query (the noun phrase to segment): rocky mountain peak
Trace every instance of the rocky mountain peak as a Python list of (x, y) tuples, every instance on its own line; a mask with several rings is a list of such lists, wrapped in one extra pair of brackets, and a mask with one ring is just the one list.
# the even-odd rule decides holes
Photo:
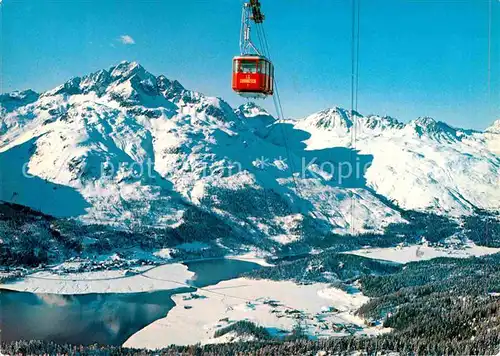
[(485, 130), (486, 132), (491, 133), (496, 133), (500, 134), (500, 119), (498, 119), (489, 127)]

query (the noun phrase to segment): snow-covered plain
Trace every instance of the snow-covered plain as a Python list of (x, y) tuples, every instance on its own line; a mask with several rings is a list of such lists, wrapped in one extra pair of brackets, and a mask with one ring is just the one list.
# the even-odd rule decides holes
[(157, 320), (132, 336), (125, 342), (123, 346), (153, 349), (164, 347), (171, 344), (186, 345), (198, 343), (215, 343), (228, 341), (228, 337), (214, 338), (215, 331), (239, 320), (248, 320), (266, 328), (278, 336), (281, 330), (289, 333), (298, 323), (310, 335), (316, 337), (324, 337), (332, 335), (348, 335), (348, 331), (340, 326), (337, 330), (332, 324), (344, 324), (353, 332), (371, 335), (389, 331), (378, 327), (367, 327), (362, 319), (354, 315), (355, 311), (369, 299), (361, 294), (350, 294), (321, 283), (300, 285), (287, 281), (283, 282), (238, 278), (196, 291), (198, 298), (192, 298), (190, 293), (174, 295), (173, 299), (176, 305), (165, 318)]
[(33, 273), (21, 279), (6, 283), (0, 284), (0, 288), (4, 289), (27, 292), (38, 293), (65, 294), (69, 295), (95, 293), (132, 293), (174, 289), (185, 287), (187, 282), (194, 276), (193, 272), (188, 271), (188, 267), (182, 264), (174, 263), (155, 267), (147, 266), (137, 268), (129, 270), (114, 270), (90, 272), (72, 273), (59, 274), (48, 271)]
[(401, 246), (388, 248), (369, 248), (346, 252), (347, 253), (375, 259), (385, 260), (400, 263), (405, 263), (432, 259), (439, 257), (461, 258), (478, 257), (486, 255), (498, 253), (500, 252), (500, 248), (492, 248), (470, 244), (462, 248), (438, 247), (429, 246), (424, 244), (424, 245)]

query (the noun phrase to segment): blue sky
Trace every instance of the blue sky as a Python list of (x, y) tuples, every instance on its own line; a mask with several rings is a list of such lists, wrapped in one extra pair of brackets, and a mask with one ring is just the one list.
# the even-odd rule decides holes
[[(3, 0), (1, 22), (2, 92), (31, 88), (38, 91), (50, 89), (72, 77), (108, 67), (123, 60), (136, 60), (152, 73), (179, 80), (185, 87), (223, 98), (234, 106), (244, 101), (230, 91), (231, 58), (238, 53), (241, 0), (127, 1), (113, 1)], [(500, 116), (500, 1), (493, 0), (492, 7), (491, 89), (488, 93), (488, 0), (361, 0), (359, 91), (358, 110), (364, 114), (390, 115), (405, 121), (421, 116), (430, 116), (457, 126), (483, 129)], [(349, 0), (261, 0), (266, 19), (265, 26), (286, 116), (300, 117), (332, 106), (350, 107), (351, 41), (351, 13)], [(263, 105), (271, 110), (273, 101), (269, 100)], [(119, 40), (127, 34), (129, 44)]]

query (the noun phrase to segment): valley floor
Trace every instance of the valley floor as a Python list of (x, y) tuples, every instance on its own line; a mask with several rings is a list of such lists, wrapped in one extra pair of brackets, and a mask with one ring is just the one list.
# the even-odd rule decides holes
[[(0, 289), (6, 289), (15, 291), (37, 293), (65, 294), (69, 295), (95, 293), (133, 293), (175, 289), (188, 286), (188, 282), (193, 279), (195, 273), (188, 270), (187, 266), (181, 263), (168, 263), (158, 266), (150, 265), (135, 267), (86, 272), (67, 272), (79, 268), (80, 262), (65, 262), (48, 270), (32, 273), (20, 278), (4, 283), (0, 283)], [(266, 267), (272, 266), (261, 257), (257, 257), (254, 251), (243, 255), (226, 256), (227, 259), (254, 263)], [(220, 260), (220, 258), (205, 258), (192, 261), (201, 261)]]
[(370, 299), (359, 293), (351, 294), (323, 283), (301, 285), (288, 281), (255, 280), (243, 278), (220, 282), (216, 285), (199, 289), (195, 295), (188, 293), (174, 295), (173, 299), (176, 305), (165, 318), (158, 320), (136, 333), (125, 342), (125, 347), (156, 349), (165, 347), (171, 344), (186, 345), (235, 341), (239, 338), (231, 334), (215, 337), (215, 332), (241, 320), (247, 320), (266, 328), (271, 334), (284, 336), (298, 326), (308, 335), (314, 338), (355, 334), (379, 334), (390, 330), (376, 326), (367, 327), (363, 319), (354, 315), (355, 311)]
[(175, 289), (186, 286), (187, 281), (194, 276), (193, 272), (188, 271), (188, 266), (178, 263), (164, 265), (151, 267), (152, 266), (139, 267), (127, 270), (109, 270), (92, 272), (70, 273), (58, 274), (54, 272), (44, 271), (31, 274), (21, 279), (6, 283), (0, 284), (0, 288), (25, 292), (40, 293), (63, 294), (114, 293), (132, 293)]
[(500, 248), (493, 248), (476, 245), (472, 243), (460, 248), (440, 247), (429, 246), (425, 244), (421, 245), (403, 246), (384, 248), (370, 248), (362, 249), (346, 252), (347, 253), (369, 258), (384, 260), (400, 263), (406, 263), (427, 260), (440, 257), (460, 258), (477, 257), (493, 254), (500, 252)]
[[(172, 344), (183, 345), (220, 343), (242, 340), (252, 340), (252, 336), (243, 336), (230, 331), (222, 335), (220, 331), (239, 321), (246, 320), (266, 329), (273, 336), (285, 336), (298, 329), (312, 338), (352, 335), (376, 335), (387, 332), (391, 329), (369, 324), (355, 313), (369, 298), (358, 292), (347, 292), (325, 283), (298, 284), (291, 281), (275, 281), (263, 279), (235, 278), (197, 289), (191, 293), (176, 294), (171, 297), (176, 304), (166, 315), (133, 334), (123, 345), (127, 347), (154, 349), (166, 347)], [(176, 289), (185, 286), (196, 277), (183, 263), (172, 263), (159, 266), (145, 266), (94, 272), (68, 273), (74, 262), (68, 262), (50, 270), (33, 273), (23, 278), (2, 284), (0, 288), (24, 292), (64, 294), (113, 293), (129, 293)], [(472, 246), (458, 249), (433, 247), (423, 245), (363, 249), (346, 253), (372, 258), (404, 263), (440, 257), (459, 257), (463, 258), (498, 253), (500, 249)], [(267, 265), (265, 261), (252, 254), (230, 258)]]

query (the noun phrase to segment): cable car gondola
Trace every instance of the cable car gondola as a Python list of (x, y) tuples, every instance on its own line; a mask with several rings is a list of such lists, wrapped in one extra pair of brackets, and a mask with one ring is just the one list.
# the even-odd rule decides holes
[(274, 94), (274, 67), (270, 60), (261, 54), (259, 50), (252, 42), (250, 36), (250, 21), (260, 24), (264, 21), (264, 16), (260, 9), (260, 4), (259, 0), (251, 0), (243, 4), (242, 25), (240, 39), (240, 49), (241, 55), (233, 58), (232, 83), (232, 89), (241, 96), (248, 98), (265, 98)]
[(258, 97), (265, 98), (266, 96), (273, 95), (273, 75), (274, 69), (272, 64), (266, 57), (258, 55), (249, 55), (245, 56), (237, 56), (233, 58), (233, 70), (232, 87), (240, 96), (253, 98)]

